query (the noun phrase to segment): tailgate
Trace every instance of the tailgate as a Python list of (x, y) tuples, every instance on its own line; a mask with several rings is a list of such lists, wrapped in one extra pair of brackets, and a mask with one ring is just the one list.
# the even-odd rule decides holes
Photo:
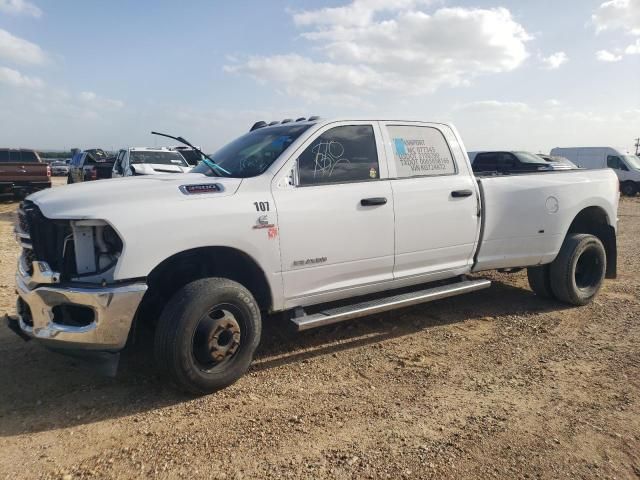
[(29, 162), (21, 163), (9, 162), (11, 163), (0, 163), (0, 182), (45, 182), (49, 180), (48, 171), (48, 165), (44, 163)]

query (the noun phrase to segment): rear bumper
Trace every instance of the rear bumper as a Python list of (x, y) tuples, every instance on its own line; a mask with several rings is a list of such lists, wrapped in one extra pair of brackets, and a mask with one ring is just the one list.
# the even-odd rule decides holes
[(38, 182), (24, 181), (18, 181), (12, 182), (0, 181), (0, 193), (18, 193), (22, 192), (27, 193), (31, 193), (42, 190), (47, 188), (51, 188), (51, 180), (47, 181)]
[[(50, 347), (61, 349), (84, 350), (119, 351), (125, 346), (135, 313), (148, 287), (145, 283), (137, 283), (108, 287), (79, 287), (47, 285), (40, 285), (30, 289), (31, 278), (21, 276), (19, 272), (16, 276), (16, 288), (19, 297), (17, 303), (17, 319), (20, 330), (24, 335), (38, 340)], [(69, 317), (61, 314), (60, 306), (85, 307), (83, 312), (88, 312), (80, 322), (69, 321)]]

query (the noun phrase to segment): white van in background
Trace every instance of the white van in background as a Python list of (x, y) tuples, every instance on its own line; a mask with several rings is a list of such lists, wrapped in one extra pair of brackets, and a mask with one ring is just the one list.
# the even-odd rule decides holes
[(555, 148), (551, 150), (550, 155), (564, 157), (570, 160), (579, 167), (587, 169), (595, 169), (612, 168), (619, 178), (621, 191), (624, 195), (633, 196), (640, 191), (640, 158), (611, 147), (574, 147), (572, 148)]

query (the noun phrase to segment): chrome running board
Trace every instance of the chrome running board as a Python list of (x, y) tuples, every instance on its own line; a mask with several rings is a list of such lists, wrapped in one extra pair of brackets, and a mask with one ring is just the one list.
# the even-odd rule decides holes
[(399, 308), (428, 302), (475, 291), (490, 287), (490, 280), (480, 279), (478, 280), (465, 280), (447, 285), (430, 288), (362, 302), (355, 304), (327, 309), (313, 314), (294, 317), (291, 321), (296, 325), (298, 332), (318, 327)]

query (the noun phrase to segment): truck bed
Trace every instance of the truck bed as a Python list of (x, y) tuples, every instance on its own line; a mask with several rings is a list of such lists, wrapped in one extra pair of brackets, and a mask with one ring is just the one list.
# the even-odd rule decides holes
[(574, 218), (586, 207), (601, 208), (615, 226), (618, 200), (618, 179), (611, 169), (539, 172), (527, 174), (483, 176), (477, 176), (482, 202), (482, 224), (479, 242), (475, 258), (474, 271), (531, 266), (551, 262), (555, 257)]

